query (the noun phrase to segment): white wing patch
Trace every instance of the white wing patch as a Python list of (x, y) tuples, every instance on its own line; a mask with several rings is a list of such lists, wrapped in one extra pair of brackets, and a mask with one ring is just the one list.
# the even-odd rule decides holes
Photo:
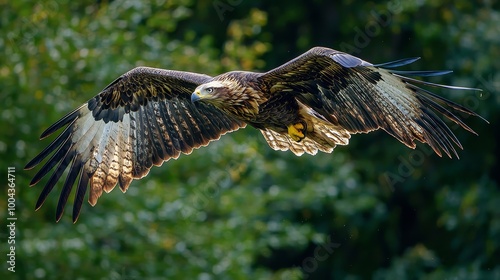
[(96, 173), (90, 179), (90, 191), (88, 200), (91, 205), (95, 205), (103, 191), (110, 192), (120, 180), (120, 189), (125, 192), (129, 184), (133, 179), (132, 150), (134, 137), (130, 137), (130, 114), (124, 115), (123, 120), (118, 122), (111, 122), (106, 123), (102, 120), (96, 121), (86, 106), (80, 107), (80, 117), (75, 120), (75, 124), (73, 128), (73, 134), (70, 140), (74, 145), (77, 156), (85, 162), (83, 169), (87, 174), (91, 174)]

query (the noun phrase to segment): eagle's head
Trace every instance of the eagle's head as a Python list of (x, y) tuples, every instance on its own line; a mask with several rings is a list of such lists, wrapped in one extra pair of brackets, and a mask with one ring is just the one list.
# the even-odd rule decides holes
[(207, 83), (199, 85), (191, 95), (191, 101), (193, 102), (204, 101), (216, 105), (225, 101), (229, 98), (230, 90), (228, 86), (224, 82), (220, 81), (212, 81)]

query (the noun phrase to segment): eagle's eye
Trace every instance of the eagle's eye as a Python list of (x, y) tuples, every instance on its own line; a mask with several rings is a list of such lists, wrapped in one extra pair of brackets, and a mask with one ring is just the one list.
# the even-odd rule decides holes
[(215, 90), (214, 89), (213, 87), (210, 87), (206, 88), (206, 90), (207, 93), (211, 93)]

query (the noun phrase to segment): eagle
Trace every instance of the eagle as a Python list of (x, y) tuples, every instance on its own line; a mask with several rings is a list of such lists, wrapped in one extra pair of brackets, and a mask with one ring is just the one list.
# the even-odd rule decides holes
[(36, 211), (40, 208), (62, 175), (66, 174), (56, 210), (56, 221), (60, 220), (69, 196), (76, 181), (72, 220), (77, 221), (86, 192), (89, 187), (88, 201), (93, 207), (103, 192), (110, 192), (117, 184), (124, 193), (133, 180), (146, 176), (153, 165), (160, 166), (163, 162), (207, 145), (225, 134), (249, 125), (259, 130), (272, 149), (284, 151), (289, 150), (298, 156), (305, 153), (315, 155), (318, 151), (331, 153), (337, 145), (347, 145), (352, 134), (383, 130), (410, 148), (416, 148), (415, 140), (429, 145), (438, 156), (458, 157), (455, 146), (463, 149), (458, 139), (438, 115), (442, 115), (469, 132), (476, 134), (456, 113), (463, 113), (481, 118), (478, 114), (465, 107), (420, 87), (420, 85), (453, 89), (474, 90), (478, 89), (436, 84), (413, 78), (441, 75), (452, 71), (401, 71), (394, 68), (412, 63), (420, 58), (409, 58), (381, 64), (373, 64), (346, 53), (323, 47), (315, 47), (283, 65), (264, 73), (232, 71), (214, 77), (202, 74), (145, 67), (137, 67), (122, 75), (89, 100), (46, 129), (41, 135), (42, 139), (64, 128), (57, 138), (28, 163), (24, 169), (31, 169), (51, 155), (32, 179), (30, 186), (35, 185), (53, 169), (36, 203)]

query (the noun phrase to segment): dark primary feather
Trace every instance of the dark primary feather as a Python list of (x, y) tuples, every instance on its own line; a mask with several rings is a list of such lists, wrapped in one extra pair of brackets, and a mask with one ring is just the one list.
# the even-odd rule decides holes
[(31, 181), (31, 185), (35, 185), (53, 169), (53, 172), (42, 191), (36, 205), (38, 210), (65, 171), (69, 168), (60, 196), (56, 213), (56, 220), (60, 219), (74, 184), (78, 180), (73, 209), (73, 221), (77, 220), (88, 186), (90, 185), (89, 201), (93, 206), (103, 191), (110, 192), (117, 183), (124, 192), (132, 180), (145, 176), (151, 167), (171, 158), (177, 158), (181, 153), (188, 154), (195, 148), (207, 145), (210, 141), (218, 139), (222, 134), (246, 126), (242, 122), (229, 118), (213, 106), (206, 104), (193, 105), (189, 97), (197, 86), (212, 79), (208, 76), (194, 73), (140, 67), (132, 70), (118, 78), (88, 102), (70, 113), (44, 131), (41, 138), (45, 138), (56, 131), (65, 127), (64, 131), (45, 149), (26, 165), (25, 169), (31, 169), (52, 154)]
[(464, 107), (421, 88), (416, 85), (434, 86), (455, 89), (476, 90), (474, 89), (434, 84), (402, 76), (434, 76), (449, 73), (449, 71), (399, 71), (383, 68), (393, 68), (403, 66), (418, 60), (418, 57), (374, 65), (348, 54), (326, 48), (316, 47), (286, 64), (265, 73), (260, 78), (263, 83), (276, 89), (275, 95), (284, 92), (294, 92), (297, 99), (331, 122), (339, 125), (352, 133), (364, 133), (381, 128), (409, 147), (415, 148), (414, 140), (429, 144), (439, 156), (443, 150), (448, 156), (454, 155), (458, 157), (453, 143), (461, 148), (459, 141), (445, 123), (434, 112), (438, 112), (467, 130), (473, 132), (461, 119), (449, 110), (457, 110), (477, 117), (479, 115)]

